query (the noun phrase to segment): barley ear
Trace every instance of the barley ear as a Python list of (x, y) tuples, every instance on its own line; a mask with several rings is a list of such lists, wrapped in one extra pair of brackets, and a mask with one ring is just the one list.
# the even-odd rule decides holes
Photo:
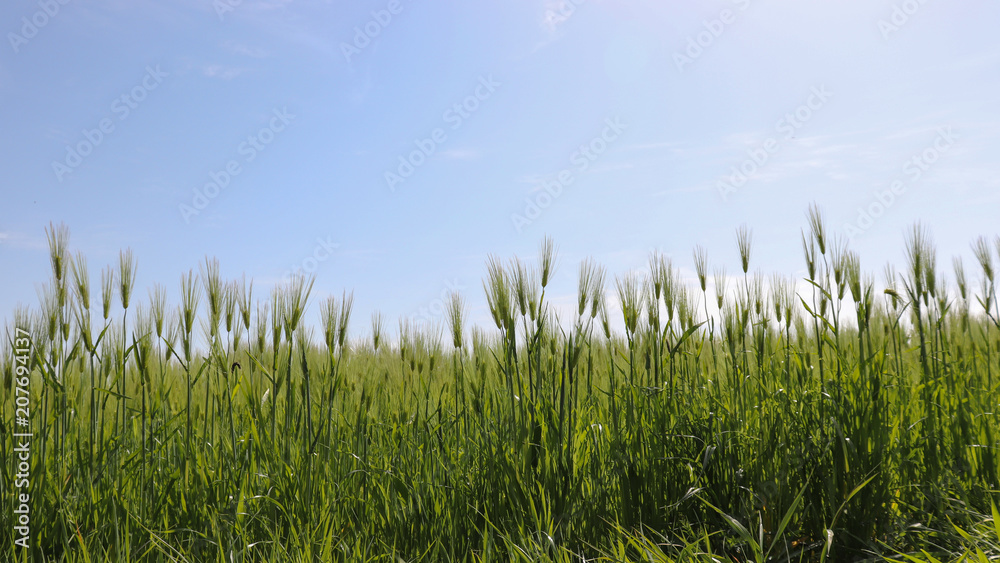
[(745, 275), (748, 271), (749, 263), (751, 256), (753, 239), (751, 230), (744, 224), (737, 229), (737, 244), (740, 256), (742, 270)]
[(131, 248), (120, 252), (118, 277), (119, 283), (119, 294), (123, 309), (128, 309), (135, 281), (136, 269), (136, 264)]

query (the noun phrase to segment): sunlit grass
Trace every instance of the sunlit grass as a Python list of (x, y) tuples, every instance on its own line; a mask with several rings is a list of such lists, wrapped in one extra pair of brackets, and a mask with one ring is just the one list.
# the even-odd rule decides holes
[[(537, 264), (490, 257), (483, 286), (494, 326), (468, 327), (465, 300), (453, 294), (443, 327), (419, 330), (404, 321), (391, 341), (381, 314), (372, 315), (370, 337), (351, 337), (352, 295), (322, 301), (319, 337), (301, 321), (312, 293), (312, 280), (300, 278), (254, 301), (253, 283), (224, 281), (214, 259), (181, 277), (181, 304), (170, 307), (160, 284), (140, 303), (133, 302), (136, 261), (125, 250), (116, 269), (101, 271), (101, 314), (92, 307), (86, 258), (68, 255), (69, 232), (62, 226), (48, 230), (53, 274), (38, 310), (16, 310), (8, 335), (18, 326), (32, 333), (32, 554), (14, 547), (6, 531), (0, 549), (11, 560), (282, 561), (512, 561), (805, 561), (891, 558), (898, 561), (993, 560), (1000, 556), (997, 520), (997, 365), (1000, 349), (993, 260), (1000, 257), (1000, 239), (972, 243), (980, 271), (970, 276), (956, 260), (952, 280), (939, 270), (929, 232), (918, 225), (904, 239), (908, 259), (902, 276), (886, 266), (880, 288), (846, 245), (828, 238), (820, 211), (812, 207), (802, 239), (808, 278), (798, 281), (753, 272), (753, 236), (748, 226), (736, 232), (741, 271), (732, 279), (699, 248), (693, 253), (698, 285), (687, 287), (670, 259), (654, 254), (645, 275), (627, 274), (609, 280), (604, 268), (588, 260), (580, 266), (578, 297), (568, 318), (557, 318), (545, 294), (556, 264), (554, 244), (543, 240)], [(13, 507), (12, 339), (3, 342), (4, 398), (0, 448), (3, 507)], [(611, 330), (609, 295), (617, 299), (625, 332)], [(12, 530), (12, 510), (2, 510), (0, 528)], [(110, 315), (116, 297), (122, 317)]]

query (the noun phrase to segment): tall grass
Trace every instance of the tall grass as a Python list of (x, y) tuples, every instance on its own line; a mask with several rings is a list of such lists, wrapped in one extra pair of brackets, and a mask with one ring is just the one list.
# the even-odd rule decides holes
[[(609, 280), (604, 268), (589, 260), (580, 265), (575, 306), (560, 320), (546, 295), (556, 267), (556, 248), (544, 239), (535, 262), (489, 257), (483, 286), (494, 327), (468, 327), (464, 297), (451, 295), (444, 328), (418, 329), (403, 321), (395, 340), (388, 340), (382, 314), (372, 315), (370, 339), (348, 338), (354, 298), (348, 293), (321, 302), (321, 338), (301, 322), (312, 293), (312, 279), (299, 278), (255, 302), (252, 284), (224, 281), (214, 259), (181, 277), (179, 307), (171, 309), (159, 284), (143, 303), (132, 303), (136, 264), (128, 250), (101, 277), (101, 317), (92, 307), (85, 257), (70, 259), (65, 226), (48, 229), (52, 275), (38, 310), (17, 309), (3, 345), (4, 398), (0, 447), (3, 468), (13, 468), (12, 341), (15, 326), (32, 332), (32, 551), (23, 552), (4, 534), (0, 550), (8, 560), (275, 561), (279, 560), (506, 561), (852, 560), (870, 558), (996, 557), (997, 421), (1000, 314), (993, 277), (1000, 242), (980, 238), (972, 246), (980, 272), (968, 275), (960, 260), (953, 263), (953, 283), (939, 269), (928, 229), (916, 225), (904, 238), (907, 262), (903, 275), (886, 266), (881, 289), (844, 243), (829, 238), (819, 210), (812, 207), (802, 237), (807, 277), (798, 281), (752, 271), (753, 233), (744, 226), (736, 234), (741, 274), (732, 279), (698, 247), (693, 254), (697, 283), (689, 287), (672, 261), (656, 253), (644, 274), (633, 272)], [(14, 506), (11, 470), (1, 475), (3, 506)], [(115, 289), (122, 309), (120, 320), (109, 313)], [(12, 530), (12, 512), (0, 511), (0, 528)], [(618, 313), (624, 332), (611, 329)]]

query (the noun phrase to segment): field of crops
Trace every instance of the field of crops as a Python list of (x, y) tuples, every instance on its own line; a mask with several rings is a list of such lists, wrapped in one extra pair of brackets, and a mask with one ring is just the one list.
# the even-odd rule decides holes
[[(261, 297), (251, 283), (223, 281), (214, 259), (181, 277), (181, 303), (168, 304), (164, 287), (134, 288), (136, 262), (127, 250), (93, 288), (85, 257), (69, 253), (69, 231), (60, 225), (48, 229), (52, 271), (40, 308), (16, 310), (5, 327), (0, 455), (2, 559), (90, 561), (709, 561), (994, 560), (1000, 556), (1000, 520), (997, 516), (1000, 353), (995, 271), (1000, 263), (1000, 238), (972, 241), (977, 264), (940, 266), (927, 230), (917, 225), (905, 235), (906, 264), (865, 269), (854, 252), (829, 237), (818, 210), (812, 209), (801, 239), (808, 279), (755, 274), (751, 231), (736, 232), (741, 264), (715, 268), (701, 247), (692, 254), (697, 283), (686, 285), (671, 260), (654, 254), (644, 274), (610, 275), (590, 260), (579, 266), (578, 305), (557, 319), (546, 293), (557, 260), (554, 244), (546, 238), (532, 261), (489, 259), (483, 286), (495, 325), (471, 328), (462, 296), (453, 295), (445, 325), (436, 331), (352, 318), (351, 296), (310, 301), (312, 281), (300, 278)], [(314, 329), (301, 320), (307, 306), (320, 308), (323, 324)], [(17, 476), (23, 457), (31, 458), (25, 484)]]

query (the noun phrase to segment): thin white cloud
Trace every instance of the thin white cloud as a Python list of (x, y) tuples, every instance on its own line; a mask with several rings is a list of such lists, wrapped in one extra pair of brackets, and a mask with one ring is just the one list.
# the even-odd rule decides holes
[(5, 249), (32, 250), (38, 250), (47, 251), (47, 243), (45, 239), (41, 238), (34, 238), (22, 233), (8, 231), (0, 232), (0, 248)]
[(230, 80), (237, 77), (247, 71), (247, 69), (238, 67), (233, 67), (217, 64), (210, 64), (202, 67), (202, 74), (207, 77), (212, 78), (217, 78), (225, 80)]
[(523, 184), (537, 184), (556, 177), (559, 173), (546, 173), (544, 174), (528, 174), (519, 176), (515, 178), (515, 182)]
[(255, 47), (229, 40), (223, 43), (223, 48), (234, 54), (255, 58), (263, 58), (268, 56), (268, 52), (261, 48)]
[(450, 149), (441, 152), (440, 155), (445, 158), (455, 160), (470, 160), (479, 158), (481, 155), (480, 151), (473, 149)]
[(632, 162), (627, 162), (623, 163), (611, 164), (593, 166), (582, 174), (589, 174), (609, 172), (619, 170), (632, 169), (636, 167)]
[(987, 68), (991, 70), (995, 69), (1000, 63), (1000, 51), (995, 51), (990, 53), (986, 53), (960, 60), (950, 62), (946, 65), (936, 65), (929, 68), (929, 70), (940, 71), (973, 70)]
[(637, 143), (623, 146), (619, 148), (622, 152), (641, 151), (645, 151), (668, 150), (672, 152), (677, 152), (686, 145), (681, 142), (672, 141), (674, 142), (665, 142)]

